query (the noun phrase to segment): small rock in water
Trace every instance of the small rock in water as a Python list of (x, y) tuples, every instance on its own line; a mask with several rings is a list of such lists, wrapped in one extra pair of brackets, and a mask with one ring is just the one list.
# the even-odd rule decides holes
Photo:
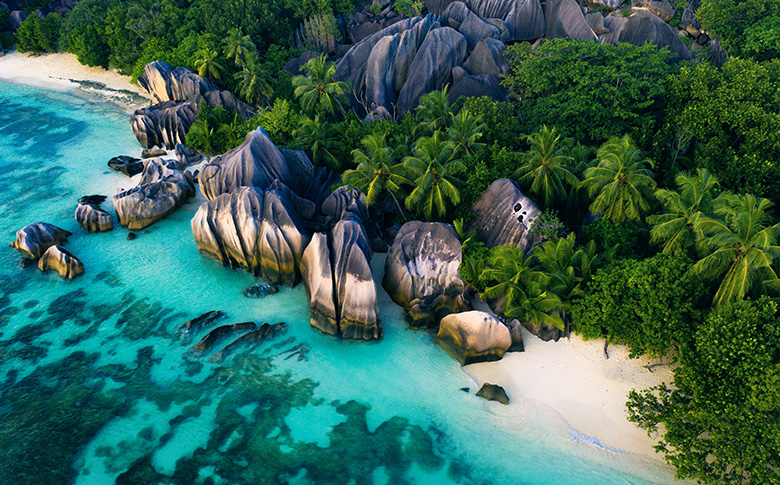
[(475, 394), (488, 400), (500, 402), (504, 404), (509, 404), (509, 399), (504, 389), (500, 386), (487, 383), (484, 383), (480, 390)]
[(129, 234), (128, 232), (127, 240), (133, 240), (137, 238), (137, 234), (132, 232), (130, 232)]
[(459, 389), (462, 391), (468, 393), (470, 392), (470, 388), (468, 387), (463, 387)]
[(20, 262), (19, 266), (21, 267), (19, 268), (24, 268), (36, 265), (36, 260), (27, 258), (23, 258)]
[(243, 296), (250, 298), (262, 298), (267, 295), (276, 293), (280, 290), (275, 286), (267, 283), (260, 285), (254, 285), (243, 290)]
[(86, 204), (93, 204), (100, 205), (105, 201), (107, 197), (103, 195), (87, 195), (89, 196), (84, 196), (79, 199), (79, 203)]

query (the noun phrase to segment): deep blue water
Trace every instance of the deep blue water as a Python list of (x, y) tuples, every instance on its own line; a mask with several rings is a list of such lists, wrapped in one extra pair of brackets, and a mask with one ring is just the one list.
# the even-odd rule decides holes
[[(128, 178), (107, 170), (106, 161), (117, 154), (139, 155), (140, 149), (130, 131), (127, 115), (83, 97), (0, 82), (0, 174), (0, 236), (10, 243), (16, 230), (40, 219), (74, 232), (66, 246), (83, 260), (86, 272), (72, 281), (19, 266), (20, 256), (5, 244), (0, 247), (0, 455), (0, 482), (17, 484), (196, 483), (424, 483), (657, 483), (671, 480), (670, 470), (646, 458), (599, 447), (529, 401), (519, 400), (506, 407), (474, 396), (474, 384), (455, 361), (433, 343), (431, 333), (406, 329), (401, 312), (380, 289), (385, 338), (377, 343), (341, 341), (315, 332), (308, 325), (308, 306), (301, 286), (258, 300), (244, 298), (240, 291), (256, 281), (248, 273), (230, 270), (199, 255), (188, 225), (203, 196), (128, 241), (123, 227), (104, 234), (86, 234), (72, 218), (78, 197), (90, 194), (114, 195), (117, 187), (130, 187)], [(290, 331), (252, 351), (238, 352), (219, 364), (185, 355), (188, 348), (173, 335), (180, 323), (215, 308), (229, 315), (221, 323), (286, 321)], [(375, 273), (381, 281), (381, 260), (376, 260)]]

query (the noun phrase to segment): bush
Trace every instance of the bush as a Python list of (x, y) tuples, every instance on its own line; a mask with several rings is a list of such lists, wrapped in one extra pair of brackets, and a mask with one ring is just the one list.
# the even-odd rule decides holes
[(593, 222), (585, 227), (583, 232), (584, 242), (592, 241), (596, 241), (600, 253), (616, 247), (616, 256), (624, 258), (637, 258), (639, 251), (638, 252), (639, 241), (637, 228), (633, 223), (626, 221), (619, 223), (614, 223), (605, 217), (600, 217)]

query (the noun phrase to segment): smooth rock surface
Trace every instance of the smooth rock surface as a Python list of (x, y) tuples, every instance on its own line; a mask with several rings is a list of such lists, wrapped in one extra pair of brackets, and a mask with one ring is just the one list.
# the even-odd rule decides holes
[(115, 195), (113, 199), (114, 208), (121, 225), (131, 230), (141, 229), (148, 226), (172, 213), (195, 195), (195, 191), (191, 175), (171, 167), (164, 161), (160, 159), (152, 159), (146, 162), (145, 168), (138, 186)]
[(546, 38), (550, 39), (555, 38), (572, 38), (596, 41), (596, 36), (590, 28), (578, 3), (574, 0), (548, 0), (545, 4), (544, 14), (546, 22)]
[(143, 73), (138, 79), (138, 84), (148, 92), (157, 103), (167, 101), (186, 100), (216, 89), (212, 82), (200, 76), (185, 68), (175, 68), (161, 61), (155, 61), (146, 65)]
[(498, 179), (487, 188), (473, 208), (476, 218), (469, 224), (469, 230), (476, 231), (479, 239), (489, 247), (493, 247), (501, 245), (514, 245), (526, 252), (535, 244), (541, 240), (539, 236), (532, 237), (528, 234), (533, 222), (542, 213), (537, 205), (520, 191), (516, 183), (508, 179)]
[(56, 270), (61, 277), (71, 279), (84, 272), (83, 264), (78, 258), (65, 248), (59, 245), (53, 245), (47, 249), (38, 262), (38, 268), (42, 271)]
[(22, 252), (25, 257), (31, 259), (38, 259), (52, 246), (64, 243), (71, 234), (70, 232), (48, 223), (40, 222), (36, 222), (21, 229), (16, 232), (16, 240), (9, 244), (10, 246)]
[(76, 208), (75, 217), (76, 221), (89, 232), (103, 232), (113, 230), (113, 219), (111, 215), (104, 210), (97, 204), (80, 202)]
[(109, 167), (126, 175), (131, 177), (143, 172), (144, 164), (140, 159), (128, 156), (117, 156), (108, 161), (108, 165)]
[(441, 320), (439, 330), (434, 341), (440, 345), (463, 365), (480, 362), (500, 360), (512, 344), (509, 329), (496, 317), (487, 313), (479, 311), (471, 311), (462, 313), (448, 315)]
[(333, 283), (333, 272), (326, 234), (320, 232), (313, 235), (309, 244), (303, 254), (301, 265), (302, 278), (309, 297), (311, 312), (310, 325), (326, 334), (335, 335), (339, 334), (338, 317), (336, 306), (336, 300)]
[(492, 401), (496, 401), (506, 405), (510, 404), (509, 403), (509, 399), (505, 391), (501, 386), (488, 383), (484, 383), (476, 395), (482, 397), (487, 400)]
[(628, 43), (639, 46), (646, 43), (650, 43), (660, 48), (665, 47), (678, 56), (677, 60), (692, 60), (692, 54), (678, 36), (675, 30), (651, 12), (639, 9), (634, 9), (630, 17), (611, 15), (604, 19), (605, 27), (611, 31), (599, 37), (600, 42), (616, 45), (621, 42)]
[(245, 141), (239, 146), (215, 158), (201, 169), (199, 176), (199, 184), (204, 195), (207, 199), (212, 200), (222, 194), (229, 193), (239, 187), (246, 186), (254, 186), (264, 190), (270, 187), (273, 182), (277, 179), (288, 186), (296, 186), (297, 182), (294, 178), (283, 155), (272, 142), (264, 129), (260, 128), (247, 134)]
[(509, 66), (502, 53), (506, 48), (505, 44), (495, 39), (489, 38), (478, 42), (466, 61), (463, 66), (471, 75), (490, 74), (498, 76), (508, 74), (509, 70)]
[(501, 80), (498, 76), (491, 74), (481, 74), (479, 75), (472, 75), (466, 76), (458, 80), (451, 88), (448, 92), (448, 99), (452, 104), (460, 97), (475, 97), (486, 96), (496, 101), (506, 101), (507, 97), (507, 91), (501, 84)]

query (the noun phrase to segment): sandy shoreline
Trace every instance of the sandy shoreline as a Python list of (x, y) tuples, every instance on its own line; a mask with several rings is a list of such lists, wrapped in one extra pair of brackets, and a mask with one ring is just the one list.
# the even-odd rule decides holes
[(506, 354), (501, 361), (475, 364), (464, 367), (464, 371), (481, 385), (486, 382), (503, 386), (511, 400), (529, 400), (550, 408), (560, 415), (570, 426), (572, 439), (587, 440), (605, 447), (645, 455), (658, 461), (662, 458), (652, 448), (657, 442), (627, 419), (626, 402), (628, 393), (632, 388), (643, 389), (672, 380), (672, 368), (668, 365), (653, 366), (651, 370), (644, 366), (661, 363), (656, 359), (629, 359), (627, 348), (620, 346), (609, 345), (609, 360), (604, 357), (604, 340), (585, 341), (577, 335), (555, 342), (545, 342), (524, 330), (524, 352)]
[(16, 52), (10, 52), (0, 58), (0, 80), (7, 81), (61, 91), (80, 91), (98, 96), (121, 107), (124, 111), (131, 112), (141, 106), (147, 106), (152, 101), (148, 94), (136, 84), (130, 84), (130, 76), (121, 75), (114, 69), (108, 70), (81, 65), (74, 54), (64, 53), (45, 54), (38, 56), (33, 56)]

